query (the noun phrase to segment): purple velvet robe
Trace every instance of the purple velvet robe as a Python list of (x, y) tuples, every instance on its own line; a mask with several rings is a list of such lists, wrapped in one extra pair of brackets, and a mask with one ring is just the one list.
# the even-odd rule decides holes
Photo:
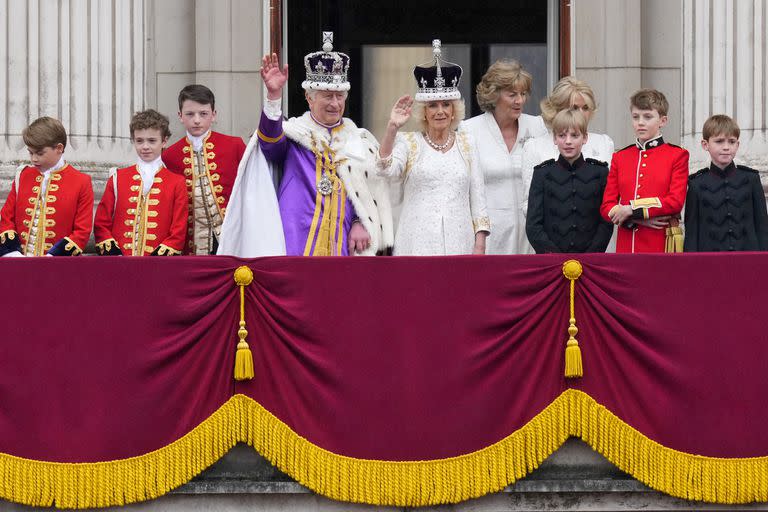
[[(318, 218), (322, 219), (331, 196), (321, 196), (317, 190), (316, 177), (316, 158), (314, 152), (283, 136), (282, 119), (272, 121), (262, 112), (259, 127), (260, 136), (259, 140), (260, 148), (268, 161), (282, 167), (283, 174), (278, 193), (278, 199), (285, 237), (287, 255), (310, 255), (314, 253), (317, 234), (319, 228), (315, 230), (308, 252), (305, 251), (315, 213), (317, 200), (322, 201)], [(339, 255), (349, 255), (347, 237), (356, 215), (354, 208), (350, 200), (345, 199), (343, 222), (336, 221), (337, 231), (333, 235), (334, 239), (342, 238), (341, 251)], [(342, 208), (339, 203), (336, 210), (341, 216)]]

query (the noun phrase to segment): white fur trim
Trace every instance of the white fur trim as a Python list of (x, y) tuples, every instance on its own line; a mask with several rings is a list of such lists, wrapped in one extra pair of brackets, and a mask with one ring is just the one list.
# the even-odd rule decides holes
[(378, 142), (367, 130), (358, 128), (350, 119), (345, 118), (340, 128), (333, 129), (332, 133), (312, 120), (308, 111), (303, 116), (283, 122), (283, 129), (287, 138), (309, 150), (313, 149), (313, 140), (327, 144), (335, 153), (335, 160), (347, 159), (337, 169), (338, 174), (344, 184), (348, 197), (352, 203), (359, 219), (371, 237), (371, 245), (362, 255), (372, 255), (392, 248), (394, 240), (392, 215), (387, 182), (376, 174), (375, 156), (378, 152)]
[(455, 91), (439, 93), (435, 93), (417, 92), (414, 97), (414, 101), (427, 102), (435, 101), (452, 100), (461, 99), (461, 93), (457, 90)]
[(332, 83), (323, 82), (307, 81), (306, 80), (302, 82), (302, 88), (305, 90), (316, 90), (339, 91), (348, 91), (352, 88), (350, 82)]

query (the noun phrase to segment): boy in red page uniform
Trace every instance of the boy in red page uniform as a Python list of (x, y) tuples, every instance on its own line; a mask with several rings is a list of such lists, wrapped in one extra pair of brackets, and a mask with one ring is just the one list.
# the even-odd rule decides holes
[(31, 165), (23, 167), (18, 171), (0, 215), (0, 256), (80, 255), (86, 245), (91, 234), (94, 197), (90, 177), (65, 162), (63, 155), (67, 141), (66, 131), (58, 120), (48, 117), (43, 117), (36, 120), (23, 130), (22, 137), (30, 155)]
[(240, 162), (246, 147), (241, 138), (222, 134), (210, 129), (216, 118), (215, 97), (211, 90), (203, 85), (194, 84), (184, 87), (179, 93), (179, 118), (186, 129), (186, 135), (163, 152), (163, 159), (169, 170), (185, 178), (189, 205), (189, 212), (186, 231), (185, 254), (207, 255), (216, 253), (222, 225)]
[(631, 98), (630, 103), (633, 127), (637, 138), (635, 143), (615, 153), (612, 160), (601, 208), (601, 216), (618, 226), (616, 253), (665, 252), (666, 245), (667, 227), (677, 224), (686, 196), (689, 154), (687, 150), (665, 142), (660, 131), (667, 123), (668, 102), (660, 91), (649, 89), (638, 90)]
[(137, 164), (115, 171), (108, 180), (104, 194), (97, 209), (94, 229), (97, 246), (101, 255), (178, 255), (182, 253), (186, 236), (187, 208), (187, 196), (183, 178), (172, 173), (163, 164), (161, 153), (170, 135), (168, 118), (153, 110), (147, 110), (134, 115), (130, 124), (131, 139), (138, 156)]

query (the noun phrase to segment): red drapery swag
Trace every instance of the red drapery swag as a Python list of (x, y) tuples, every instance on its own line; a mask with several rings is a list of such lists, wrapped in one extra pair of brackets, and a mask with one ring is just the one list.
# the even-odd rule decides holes
[[(130, 258), (12, 259), (1, 264), (5, 318), (0, 358), (0, 497), (27, 504), (72, 507), (107, 506), (154, 498), (185, 482), (217, 460), (237, 442), (247, 442), (295, 479), (330, 498), (383, 505), (423, 505), (455, 502), (493, 492), (530, 472), (570, 436), (579, 436), (622, 469), (655, 488), (683, 498), (726, 503), (768, 501), (768, 409), (763, 407), (768, 363), (764, 306), (768, 301), (765, 254), (701, 255), (586, 255), (579, 258), (584, 272), (575, 284), (575, 315), (585, 375), (575, 379), (564, 378), (564, 355), (569, 323), (569, 289), (561, 256), (394, 258)], [(245, 317), (254, 368), (252, 380), (232, 380), (241, 299), (232, 272), (243, 264), (253, 270), (254, 282), (245, 288)]]

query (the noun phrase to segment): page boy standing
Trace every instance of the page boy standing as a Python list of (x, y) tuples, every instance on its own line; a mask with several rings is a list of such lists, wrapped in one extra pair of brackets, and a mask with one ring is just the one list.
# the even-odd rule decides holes
[(667, 247), (667, 227), (677, 222), (685, 200), (688, 176), (689, 154), (687, 150), (664, 141), (660, 130), (667, 124), (668, 102), (661, 92), (651, 89), (640, 89), (630, 98), (630, 106), (633, 128), (637, 137), (635, 143), (615, 153), (612, 160), (601, 208), (601, 216), (618, 226), (616, 253), (666, 252)]
[(740, 128), (734, 120), (724, 115), (715, 115), (708, 118), (703, 127), (702, 147), (710, 154), (711, 162), (709, 167), (700, 170), (690, 177), (685, 212), (685, 237), (684, 248), (685, 252), (760, 251), (768, 250), (768, 216), (765, 197), (758, 171), (745, 166), (735, 164), (734, 159), (739, 147)]
[(161, 153), (170, 135), (168, 118), (152, 109), (134, 114), (130, 124), (131, 139), (137, 154), (137, 164), (116, 170), (109, 178), (101, 201), (97, 208), (94, 231), (97, 247), (101, 255), (123, 255), (140, 256), (151, 255), (168, 256), (181, 255), (186, 237), (187, 209), (187, 196), (183, 179), (166, 169), (161, 158)]
[(179, 118), (186, 130), (186, 135), (163, 152), (163, 161), (172, 172), (184, 177), (189, 201), (187, 231), (184, 253), (201, 255), (216, 254), (222, 225), (239, 165), (246, 147), (242, 138), (223, 134), (210, 130), (216, 119), (215, 100), (213, 92), (204, 85), (194, 84), (183, 87), (178, 96)]
[(613, 225), (601, 218), (599, 211), (608, 175), (608, 164), (591, 158), (583, 159), (582, 147), (588, 141), (587, 119), (579, 111), (563, 110), (556, 115), (552, 122), (553, 138), (560, 154), (557, 160), (551, 159), (535, 166), (530, 190), (526, 220), (526, 233), (529, 241), (537, 253), (572, 253), (605, 252), (613, 232)]
[(94, 196), (90, 177), (66, 163), (63, 156), (67, 142), (67, 134), (61, 122), (51, 117), (40, 117), (23, 130), (22, 137), (30, 155), (31, 165), (25, 166), (18, 171), (0, 215), (0, 256), (43, 256), (78, 255), (82, 253), (91, 235)]

